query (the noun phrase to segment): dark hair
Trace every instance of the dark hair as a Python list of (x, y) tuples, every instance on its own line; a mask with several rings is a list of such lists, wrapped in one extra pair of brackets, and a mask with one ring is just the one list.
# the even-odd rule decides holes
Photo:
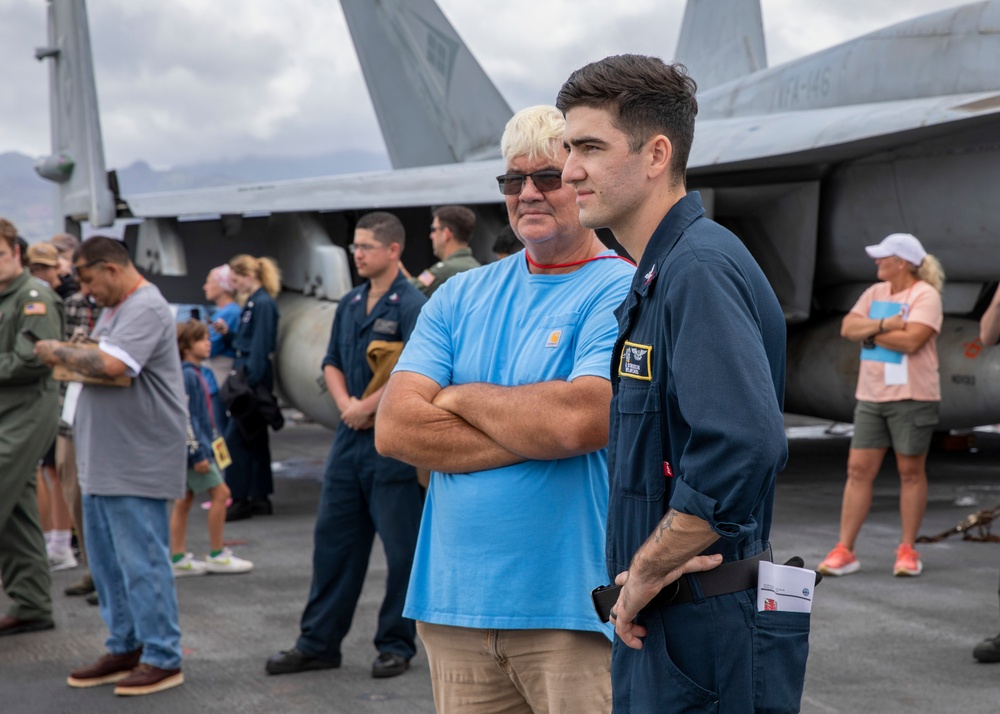
[(355, 228), (359, 229), (370, 230), (378, 241), (387, 247), (393, 243), (399, 243), (401, 252), (405, 245), (405, 231), (402, 223), (395, 215), (382, 211), (376, 211), (364, 215), (358, 221)]
[(438, 207), (432, 211), (432, 215), (436, 218), (442, 226), (451, 230), (456, 240), (461, 243), (468, 244), (476, 224), (476, 214), (470, 209), (464, 206), (456, 205)]
[(208, 330), (206, 325), (198, 320), (191, 319), (185, 322), (178, 323), (176, 327), (177, 340), (179, 353), (182, 358), (186, 352), (190, 351), (195, 343), (205, 338), (208, 334)]
[(496, 237), (491, 250), (496, 254), (502, 253), (507, 255), (512, 254), (520, 250), (524, 247), (516, 235), (511, 227), (507, 225), (500, 231)]
[(693, 141), (695, 119), (698, 109), (696, 97), (697, 86), (682, 64), (668, 64), (657, 58), (640, 55), (626, 54), (609, 57), (582, 67), (571, 74), (558, 93), (556, 107), (565, 114), (572, 109), (580, 106), (607, 110), (611, 114), (613, 125), (628, 137), (630, 150), (636, 154), (652, 136), (663, 134), (670, 140), (673, 150), (670, 168), (674, 181), (683, 185), (690, 148)]
[(132, 263), (128, 251), (123, 242), (107, 236), (95, 235), (82, 242), (74, 251), (72, 259), (74, 263), (81, 261), (85, 263), (92, 263), (98, 261), (102, 261), (115, 264), (126, 268)]
[(28, 255), (29, 244), (22, 236), (18, 235), (16, 237), (16, 241), (20, 249), (20, 260), (22, 268), (29, 268), (30, 266)]

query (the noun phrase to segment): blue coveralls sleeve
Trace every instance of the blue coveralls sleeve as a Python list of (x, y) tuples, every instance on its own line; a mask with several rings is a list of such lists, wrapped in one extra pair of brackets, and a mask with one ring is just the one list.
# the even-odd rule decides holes
[(671, 382), (675, 390), (667, 399), (674, 400), (683, 424), (671, 424), (671, 443), (681, 444), (680, 453), (674, 452), (677, 475), (669, 505), (678, 511), (702, 518), (723, 538), (736, 542), (752, 535), (758, 526), (752, 514), (770, 490), (774, 473), (786, 462), (788, 444), (784, 436), (780, 399), (776, 393), (750, 286), (732, 265), (698, 262), (675, 275), (668, 285), (668, 299), (674, 306), (666, 329), (672, 345)]
[(349, 319), (347, 313), (347, 308), (351, 294), (348, 294), (339, 302), (331, 328), (330, 337), (326, 354), (322, 362), (321, 367), (332, 366), (343, 372), (344, 370), (344, 355), (341, 354), (340, 343), (338, 336), (341, 330), (347, 329), (346, 322)]
[(614, 261), (622, 264), (613, 266), (611, 279), (606, 281), (606, 289), (601, 291), (595, 304), (587, 311), (587, 315), (580, 326), (574, 356), (574, 363), (568, 381), (584, 376), (594, 376), (609, 379), (609, 361), (608, 356), (613, 350), (618, 331), (618, 326), (614, 311), (627, 295), (634, 270), (622, 261)]
[(451, 384), (453, 372), (453, 337), (448, 316), (452, 306), (452, 297), (455, 293), (453, 285), (460, 276), (456, 276), (442, 285), (436, 292), (433, 300), (427, 301), (419, 311), (419, 316), (412, 320), (407, 327), (401, 327), (406, 345), (393, 372), (407, 371), (420, 374), (437, 382), (442, 388)]
[(254, 329), (246, 367), (248, 383), (252, 386), (257, 385), (265, 380), (270, 368), (270, 356), (276, 349), (277, 326), (278, 316), (276, 304), (270, 299), (256, 301), (253, 310)]
[(211, 434), (206, 434), (205, 429), (209, 419), (204, 391), (199, 379), (193, 370), (185, 367), (183, 371), (184, 386), (188, 399), (189, 420), (197, 442), (197, 448), (192, 443), (188, 449), (188, 468), (193, 467), (197, 463), (209, 458), (211, 439)]

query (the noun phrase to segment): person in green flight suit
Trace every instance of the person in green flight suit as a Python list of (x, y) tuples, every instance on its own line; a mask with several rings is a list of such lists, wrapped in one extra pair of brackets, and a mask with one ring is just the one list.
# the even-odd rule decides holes
[[(0, 617), (0, 636), (53, 628), (49, 565), (37, 504), (35, 480), (39, 461), (55, 438), (58, 425), (58, 389), (49, 369), (34, 353), (33, 339), (63, 339), (63, 304), (57, 294), (23, 268), (17, 230), (9, 221), (0, 217), (0, 576), (5, 592), (13, 601), (6, 614)], [(31, 330), (31, 337), (24, 335), (22, 330)]]
[(469, 241), (475, 227), (476, 219), (475, 213), (467, 207), (454, 205), (434, 208), (430, 236), (433, 252), (439, 261), (415, 277), (410, 276), (400, 262), (400, 270), (409, 281), (428, 298), (448, 279), (458, 273), (481, 266), (473, 255), (469, 245)]

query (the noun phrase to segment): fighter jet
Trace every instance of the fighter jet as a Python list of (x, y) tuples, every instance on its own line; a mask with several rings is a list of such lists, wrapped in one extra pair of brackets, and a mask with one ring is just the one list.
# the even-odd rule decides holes
[[(949, 277), (944, 297), (946, 317), (939, 342), (943, 395), (941, 429), (1000, 422), (1000, 358), (978, 345), (975, 318), (1000, 275), (1000, 253), (991, 249), (1000, 224), (993, 202), (1000, 175), (1000, 0), (973, 3), (904, 22), (803, 58), (769, 69), (759, 0), (688, 0), (676, 55), (699, 84), (700, 110), (688, 173), (689, 189), (701, 191), (709, 214), (744, 240), (773, 285), (790, 324), (786, 410), (843, 421), (852, 419), (859, 347), (839, 338), (838, 321), (876, 276), (863, 248), (894, 232), (913, 232), (942, 262)], [(53, 155), (40, 163), (41, 174), (59, 181), (65, 219), (106, 226), (115, 216), (142, 220), (126, 234), (138, 262), (172, 300), (192, 302), (207, 270), (239, 251), (276, 256), (285, 273), (277, 368), (279, 388), (286, 399), (322, 423), (333, 425), (337, 417), (332, 401), (315, 384), (336, 300), (351, 287), (350, 263), (344, 250), (358, 214), (384, 207), (423, 227), (429, 206), (455, 202), (475, 206), (480, 220), (472, 246), (480, 255), (505, 218), (493, 177), (503, 172), (496, 145), (512, 111), (433, 0), (341, 0), (393, 164), (393, 171), (146, 195), (120, 195), (105, 174), (84, 0), (49, 0), (49, 45), (36, 53), (52, 62)]]

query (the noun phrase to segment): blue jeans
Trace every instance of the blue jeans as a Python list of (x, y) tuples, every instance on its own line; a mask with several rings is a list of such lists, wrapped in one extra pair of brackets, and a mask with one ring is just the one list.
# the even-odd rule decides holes
[(105, 645), (111, 654), (121, 654), (143, 648), (141, 662), (163, 669), (179, 668), (181, 663), (180, 636), (176, 590), (169, 555), (169, 530), (166, 500), (140, 497), (83, 495), (85, 538), (90, 569), (99, 598), (101, 615), (110, 633)]

